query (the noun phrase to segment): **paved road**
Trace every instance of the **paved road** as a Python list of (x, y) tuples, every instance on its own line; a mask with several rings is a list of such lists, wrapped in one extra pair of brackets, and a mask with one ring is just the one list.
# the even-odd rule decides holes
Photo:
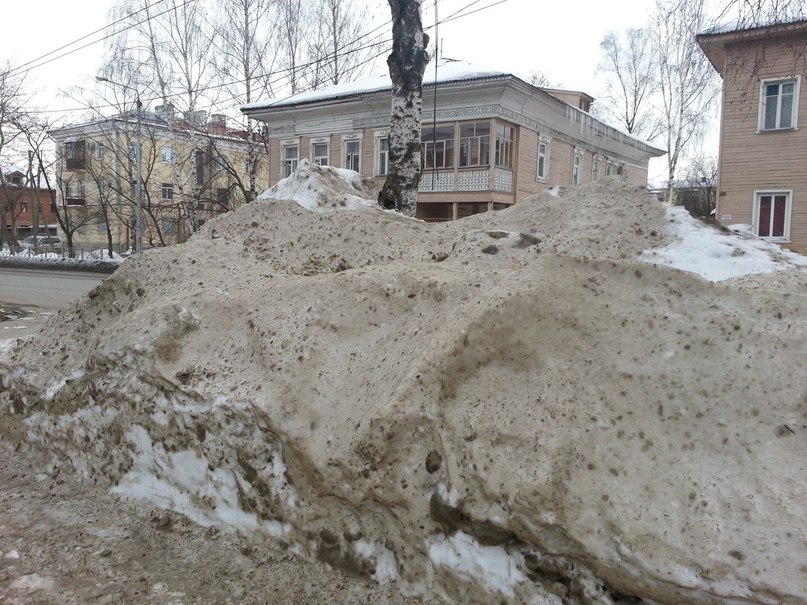
[(83, 294), (98, 285), (107, 275), (103, 274), (52, 270), (40, 270), (0, 267), (0, 308), (7, 317), (10, 311), (12, 316), (22, 310), (21, 317), (7, 321), (0, 321), (0, 362), (7, 358), (11, 345), (19, 338), (29, 337), (38, 333), (48, 318), (69, 305)]
[(8, 303), (26, 306), (35, 306), (54, 310), (64, 308), (83, 294), (91, 290), (101, 282), (108, 275), (70, 271), (40, 270), (0, 267), (0, 303)]

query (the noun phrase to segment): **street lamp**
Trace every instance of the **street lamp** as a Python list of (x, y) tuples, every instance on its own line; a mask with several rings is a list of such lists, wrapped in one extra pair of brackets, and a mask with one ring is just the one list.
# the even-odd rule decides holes
[(136, 199), (135, 235), (134, 244), (134, 253), (142, 252), (143, 214), (142, 158), (142, 123), (141, 118), (142, 110), (142, 106), (138, 90), (132, 87), (109, 79), (101, 76), (96, 76), (96, 81), (108, 83), (134, 92), (136, 96), (137, 118), (137, 156)]

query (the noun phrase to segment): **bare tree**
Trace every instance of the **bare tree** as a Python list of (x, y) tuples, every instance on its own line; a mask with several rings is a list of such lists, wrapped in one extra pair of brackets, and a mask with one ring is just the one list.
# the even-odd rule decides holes
[(278, 21), (280, 46), (283, 63), (286, 72), (291, 93), (295, 94), (299, 89), (305, 75), (305, 62), (304, 57), (306, 32), (308, 19), (308, 3), (303, 0), (277, 0), (279, 9)]
[(422, 100), (422, 84), (424, 72), (429, 58), (426, 49), (429, 39), (422, 29), (421, 0), (388, 0), (391, 9), (393, 28), (393, 49), (387, 60), (392, 84), (392, 106), (389, 136), (389, 173), (379, 196), (379, 203), (386, 208), (393, 208), (406, 215), (414, 216), (416, 212), (418, 187), (422, 173), (421, 146)]
[(661, 123), (653, 105), (653, 96), (660, 86), (657, 79), (658, 67), (658, 48), (653, 42), (650, 30), (631, 28), (622, 33), (609, 32), (599, 44), (603, 55), (599, 68), (607, 74), (606, 88), (607, 94), (597, 105), (598, 111), (603, 118), (612, 120), (631, 134), (651, 141), (660, 133)]
[(313, 41), (309, 53), (312, 64), (310, 83), (313, 88), (325, 84), (336, 84), (353, 79), (361, 66), (371, 53), (371, 47), (365, 46), (362, 39), (368, 17), (366, 6), (360, 6), (353, 0), (319, 0), (314, 6), (314, 13), (312, 17), (313, 33), (309, 36)]
[(715, 21), (736, 20), (738, 29), (754, 27), (764, 25), (771, 25), (800, 20), (807, 18), (807, 6), (803, 0), (725, 0)]
[(552, 80), (542, 71), (539, 69), (535, 68), (530, 71), (527, 81), (531, 85), (542, 88), (561, 88), (562, 85)]
[(684, 178), (677, 202), (685, 207), (694, 217), (709, 217), (716, 206), (716, 196), (718, 171), (716, 158), (710, 155), (700, 154), (689, 161)]
[(657, 46), (658, 64), (658, 88), (661, 105), (663, 134), (666, 142), (669, 191), (669, 200), (674, 196), (674, 183), (679, 162), (689, 146), (703, 136), (717, 91), (716, 75), (709, 62), (696, 43), (695, 36), (706, 28), (706, 19), (703, 0), (658, 0), (652, 26), (653, 38)]

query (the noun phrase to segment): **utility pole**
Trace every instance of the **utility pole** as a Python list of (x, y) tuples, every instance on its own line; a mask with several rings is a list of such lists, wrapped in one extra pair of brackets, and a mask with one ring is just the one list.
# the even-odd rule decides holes
[(142, 171), (142, 105), (139, 92), (136, 88), (117, 82), (101, 76), (96, 76), (96, 81), (109, 83), (134, 92), (136, 96), (137, 119), (136, 134), (137, 141), (136, 148), (137, 159), (136, 170), (137, 171), (135, 192), (136, 200), (134, 253), (138, 253), (142, 251), (143, 220), (143, 194)]

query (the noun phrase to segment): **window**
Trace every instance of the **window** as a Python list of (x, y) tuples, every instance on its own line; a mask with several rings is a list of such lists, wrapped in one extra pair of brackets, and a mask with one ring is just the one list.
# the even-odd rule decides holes
[(600, 167), (601, 161), (599, 157), (594, 157), (592, 165), (592, 174), (591, 181), (597, 181), (600, 177)]
[(64, 154), (66, 162), (66, 170), (77, 170), (86, 168), (85, 157), (85, 141), (81, 140), (82, 141), (66, 142), (64, 148)]
[(100, 179), (97, 182), (98, 192), (100, 196), (102, 196), (106, 193), (108, 188), (108, 184), (106, 180), (102, 178), (98, 178)]
[(103, 217), (101, 216), (99, 217), (98, 217), (95, 223), (96, 229), (96, 233), (101, 234), (106, 233), (106, 223)]
[(323, 141), (321, 141), (312, 143), (312, 151), (311, 155), (314, 164), (321, 166), (325, 166), (329, 164), (329, 154), (328, 143)]
[(205, 183), (205, 153), (201, 150), (194, 150), (195, 182), (197, 187), (202, 187)]
[(571, 182), (573, 185), (577, 185), (581, 184), (582, 180), (582, 161), (583, 157), (582, 152), (576, 151), (574, 155), (572, 169)]
[(225, 188), (217, 188), (215, 192), (216, 194), (216, 201), (218, 205), (223, 206), (227, 206), (229, 199), (229, 189)]
[(175, 236), (178, 231), (178, 220), (175, 218), (161, 218), (162, 230), (162, 234), (165, 236)]
[(422, 160), (424, 168), (447, 168), (454, 166), (454, 135), (455, 127), (452, 125), (450, 126), (429, 127), (423, 128), (421, 136), (422, 144)]
[(460, 127), (460, 154), (459, 163), (460, 167), (479, 166), (485, 166), (489, 165), (490, 147), (490, 126), (489, 122), (477, 122), (479, 123), (463, 124)]
[(175, 155), (174, 148), (169, 146), (163, 146), (161, 149), (161, 159), (162, 163), (167, 164), (174, 164), (175, 160)]
[(72, 184), (69, 182), (65, 182), (63, 187), (64, 189), (64, 196), (67, 200), (68, 199), (73, 197), (72, 192)]
[(766, 80), (762, 82), (762, 87), (760, 109), (760, 130), (769, 130), (788, 129), (796, 127), (798, 98), (800, 78), (792, 78), (780, 80)]
[(99, 142), (96, 146), (95, 151), (95, 158), (99, 160), (103, 160), (104, 158), (105, 152), (105, 148), (104, 144), (100, 143)]
[(387, 175), (389, 168), (389, 138), (386, 136), (376, 138), (376, 154), (377, 158), (376, 167), (376, 175)]
[(174, 196), (174, 187), (173, 183), (162, 183), (161, 188), (161, 198), (164, 200), (172, 200)]
[(130, 145), (129, 151), (129, 155), (130, 159), (132, 162), (136, 162), (138, 157), (138, 145), (134, 143)]
[(513, 165), (513, 146), (514, 138), (513, 134), (514, 130), (512, 126), (502, 124), (498, 124), (496, 128), (495, 157), (495, 166), (507, 169), (512, 169)]
[(344, 144), (344, 168), (359, 172), (360, 172), (360, 155), (361, 145), (359, 140), (347, 140)]
[(549, 149), (550, 145), (548, 140), (539, 139), (538, 148), (537, 173), (537, 178), (540, 180), (547, 180), (549, 172)]
[(26, 201), (22, 201), (20, 202), (19, 203), (20, 213), (26, 213), (28, 210), (28, 204)]
[(784, 190), (782, 191), (761, 191), (755, 192), (755, 200), (753, 212), (753, 227), (758, 236), (775, 241), (789, 241), (790, 237), (791, 191)]
[(83, 180), (79, 180), (78, 183), (78, 198), (84, 199), (86, 197), (85, 188), (85, 184)]
[(298, 149), (298, 145), (294, 144), (295, 145), (285, 145), (282, 149), (282, 177), (285, 178), (289, 176), (296, 171), (299, 158)]

